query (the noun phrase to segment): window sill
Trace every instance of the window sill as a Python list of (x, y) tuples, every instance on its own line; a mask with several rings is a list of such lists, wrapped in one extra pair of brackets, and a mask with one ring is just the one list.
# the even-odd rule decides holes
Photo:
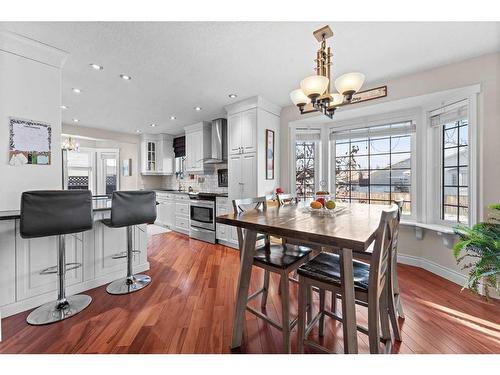
[(435, 224), (430, 224), (422, 223), (411, 221), (406, 221), (402, 220), (400, 225), (415, 228), (415, 233), (417, 240), (423, 240), (425, 231), (429, 230), (430, 231), (436, 232), (438, 236), (441, 236), (444, 246), (451, 249), (455, 242), (457, 236), (454, 232), (452, 228), (447, 226)]

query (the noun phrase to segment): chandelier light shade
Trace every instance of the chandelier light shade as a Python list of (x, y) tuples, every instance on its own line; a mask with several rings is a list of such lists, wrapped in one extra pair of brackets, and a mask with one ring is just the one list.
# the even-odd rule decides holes
[(344, 100), (344, 96), (338, 93), (333, 93), (331, 94), (332, 100), (330, 103), (331, 106), (338, 106), (342, 104)]
[(364, 82), (365, 78), (364, 74), (355, 72), (357, 73), (348, 73), (343, 75), (339, 77), (335, 80), (335, 87), (339, 93), (346, 96), (347, 100), (351, 99), (353, 94), (359, 91)]
[(302, 90), (303, 89), (295, 89), (297, 90), (293, 90), (290, 94), (290, 97), (295, 106), (303, 106), (311, 102), (311, 99), (306, 96)]
[(329, 82), (329, 78), (321, 75), (314, 75), (305, 78), (300, 82), (300, 86), (303, 94), (309, 98), (314, 102), (316, 98), (317, 98), (324, 94), (328, 87)]

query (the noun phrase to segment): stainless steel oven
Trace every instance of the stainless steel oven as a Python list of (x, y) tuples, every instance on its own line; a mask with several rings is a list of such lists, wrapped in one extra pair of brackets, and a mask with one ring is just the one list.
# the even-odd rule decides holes
[(215, 212), (215, 194), (208, 194), (200, 193), (198, 194), (190, 194), (190, 237), (208, 242), (215, 243), (216, 239)]

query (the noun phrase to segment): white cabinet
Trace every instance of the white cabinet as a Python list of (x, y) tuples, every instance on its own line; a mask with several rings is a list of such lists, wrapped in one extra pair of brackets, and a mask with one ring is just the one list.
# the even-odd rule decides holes
[(141, 174), (146, 175), (170, 175), (174, 173), (174, 160), (175, 158), (173, 150), (173, 136), (166, 134), (143, 134), (141, 137)]
[(255, 152), (247, 154), (231, 155), (229, 159), (228, 167), (229, 171), (229, 198), (234, 199), (257, 197), (257, 180), (256, 176), (257, 170), (257, 160)]
[[(217, 240), (231, 244), (237, 248), (238, 243), (236, 229), (235, 227), (217, 223), (216, 226), (216, 236)], [(232, 204), (228, 198), (224, 197), (216, 197), (216, 215), (218, 216), (228, 214), (233, 212)]]
[(230, 154), (237, 154), (255, 152), (257, 148), (257, 109), (253, 108), (245, 111), (234, 114), (228, 117), (229, 145)]
[(157, 219), (155, 222), (155, 224), (167, 227), (167, 228), (172, 229), (175, 224), (175, 195), (161, 192), (156, 192), (158, 204), (157, 209)]
[(185, 127), (186, 145), (185, 172), (190, 173), (203, 173), (207, 167), (204, 163), (204, 160), (211, 157), (211, 124), (208, 122), (202, 122)]
[(176, 194), (175, 199), (175, 207), (174, 211), (175, 219), (175, 224), (173, 228), (174, 230), (185, 234), (189, 234), (190, 226), (190, 218), (189, 220), (190, 212), (190, 197), (186, 194)]
[(0, 289), (0, 306), (14, 302), (16, 297), (16, 285), (14, 281), (16, 278), (16, 263), (14, 247), (15, 248), (15, 220), (7, 220), (5, 221), (0, 221), (0, 263), (1, 267), (0, 276), (0, 285), (3, 285)]

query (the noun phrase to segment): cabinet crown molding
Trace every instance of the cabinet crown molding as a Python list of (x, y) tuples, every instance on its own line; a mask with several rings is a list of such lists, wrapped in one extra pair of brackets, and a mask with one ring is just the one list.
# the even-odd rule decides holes
[(271, 113), (279, 117), (281, 112), (281, 107), (275, 104), (260, 96), (254, 96), (226, 106), (224, 107), (228, 115), (229, 115), (245, 111), (254, 108), (259, 108)]
[(69, 54), (68, 52), (38, 41), (6, 30), (0, 30), (0, 51), (2, 51), (20, 56), (60, 69), (62, 68)]

